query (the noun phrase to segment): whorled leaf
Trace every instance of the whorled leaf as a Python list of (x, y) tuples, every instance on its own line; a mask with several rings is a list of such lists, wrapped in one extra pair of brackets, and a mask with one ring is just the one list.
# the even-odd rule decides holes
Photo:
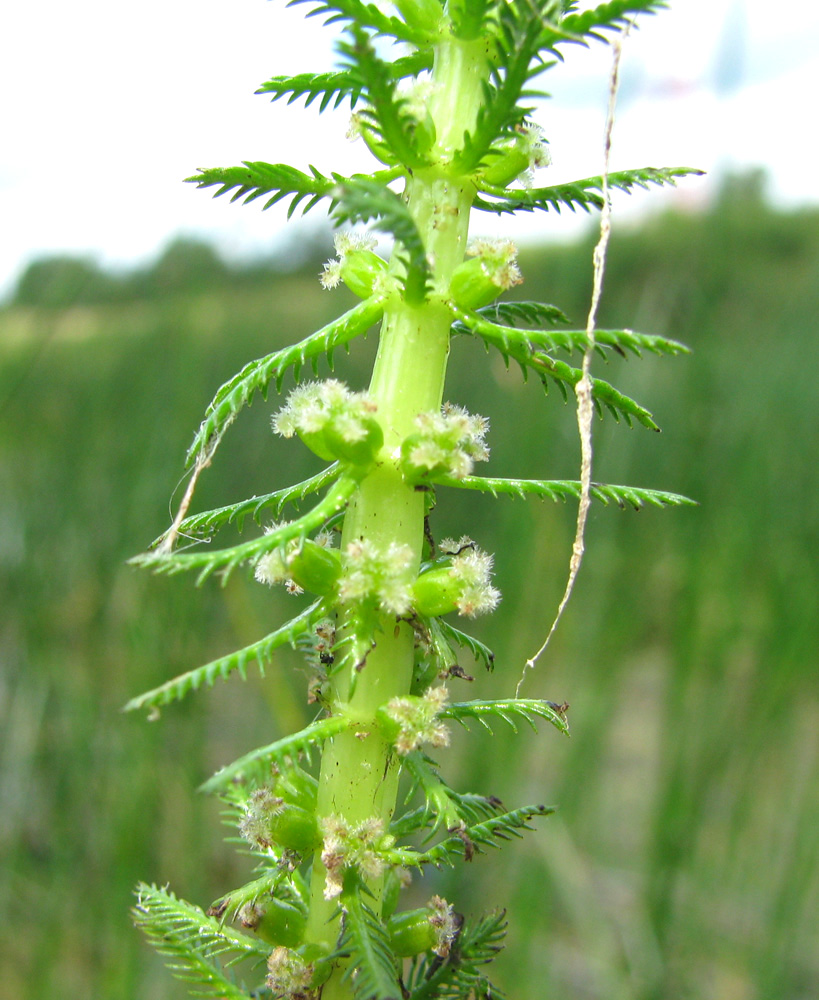
[(297, 378), (302, 366), (309, 361), (316, 373), (319, 357), (326, 356), (332, 369), (332, 354), (335, 349), (367, 331), (380, 317), (383, 311), (383, 303), (373, 297), (361, 302), (338, 318), (298, 343), (282, 349), (249, 363), (229, 381), (222, 385), (207, 408), (205, 416), (187, 453), (186, 466), (212, 456), (225, 431), (243, 407), (250, 404), (257, 390), (264, 396), (271, 381), (275, 382), (278, 391), (287, 371), (293, 367)]
[(212, 687), (217, 679), (225, 679), (232, 673), (238, 671), (245, 679), (247, 664), (254, 659), (263, 675), (265, 664), (271, 662), (273, 652), (285, 645), (295, 646), (296, 640), (308, 630), (325, 613), (322, 601), (316, 601), (302, 613), (262, 639), (235, 652), (180, 675), (151, 690), (128, 701), (123, 710), (128, 711), (143, 709), (155, 710), (185, 697), (189, 692), (197, 690), (204, 686)]
[(309, 757), (311, 753), (327, 739), (349, 728), (350, 722), (342, 716), (334, 716), (317, 720), (296, 733), (284, 737), (270, 744), (250, 752), (217, 772), (200, 787), (202, 791), (208, 793), (217, 793), (238, 780), (262, 783), (269, 778), (271, 766), (289, 759), (294, 759), (303, 754)]
[[(560, 211), (563, 206), (574, 212), (579, 208), (587, 212), (593, 209), (603, 209), (603, 177), (596, 176), (574, 182), (538, 188), (523, 188), (509, 189), (487, 185), (481, 185), (479, 196), (473, 201), (473, 207), (481, 211), (502, 214), (523, 211)], [(630, 194), (637, 187), (647, 189), (651, 186), (675, 185), (680, 177), (702, 175), (703, 171), (692, 168), (681, 167), (677, 168), (643, 168), (613, 172), (607, 176), (609, 190), (619, 190)]]
[[(216, 531), (224, 525), (235, 522), (239, 530), (242, 530), (244, 518), (250, 513), (258, 523), (263, 512), (272, 509), (278, 515), (287, 503), (297, 503), (307, 496), (328, 486), (339, 477), (342, 471), (341, 466), (336, 461), (321, 472), (299, 483), (281, 490), (189, 516), (182, 520), (178, 528), (178, 534), (182, 537), (204, 540), (212, 538)], [(151, 544), (150, 549), (157, 547), (165, 537), (164, 533)]]
[(563, 734), (569, 735), (569, 727), (564, 711), (554, 707), (552, 703), (539, 700), (514, 698), (486, 701), (479, 700), (449, 704), (438, 713), (439, 718), (453, 719), (466, 727), (466, 720), (475, 719), (492, 734), (491, 720), (503, 720), (517, 733), (517, 722), (524, 720), (537, 732), (535, 718), (541, 718), (549, 722)]
[[(468, 476), (461, 479), (448, 478), (437, 480), (440, 485), (489, 493), (495, 496), (503, 494), (521, 498), (532, 496), (564, 502), (570, 499), (580, 499), (581, 485), (579, 481), (553, 481), (508, 479)], [(638, 487), (591, 483), (590, 496), (607, 506), (612, 502), (622, 509), (629, 507), (639, 510), (646, 506), (662, 507), (677, 506), (696, 506), (696, 502), (684, 496), (673, 493)]]
[(198, 570), (197, 585), (201, 583), (214, 573), (220, 570), (223, 586), (232, 572), (241, 564), (256, 561), (263, 555), (276, 549), (297, 538), (305, 538), (319, 530), (328, 519), (343, 509), (358, 486), (358, 481), (350, 475), (343, 475), (327, 494), (313, 509), (294, 521), (280, 526), (259, 537), (229, 548), (212, 551), (205, 549), (195, 552), (148, 552), (129, 559), (129, 564), (149, 569), (158, 574), (173, 575), (191, 570)]
[(521, 835), (521, 830), (531, 830), (529, 823), (534, 818), (552, 814), (555, 810), (550, 807), (540, 805), (524, 807), (494, 816), (481, 822), (467, 827), (426, 851), (419, 851), (409, 848), (393, 848), (383, 853), (386, 861), (409, 868), (427, 865), (454, 867), (457, 860), (469, 860), (484, 847), (499, 847), (501, 842)]
[(501, 5), (498, 23), (498, 41), (494, 48), (491, 83), (485, 87), (484, 100), (473, 129), (465, 134), (462, 148), (453, 156), (453, 167), (457, 172), (470, 173), (479, 167), (485, 155), (497, 140), (513, 133), (514, 127), (528, 117), (532, 109), (518, 104), (522, 96), (541, 96), (538, 92), (524, 91), (527, 82), (549, 66), (536, 59), (543, 26), (544, 8), (551, 5), (540, 0), (530, 0), (532, 2)]
[[(357, 114), (361, 122), (391, 154), (390, 161), (397, 162), (410, 171), (429, 165), (428, 151), (435, 136), (427, 135), (424, 126), (411, 113), (409, 99), (398, 90), (399, 77), (392, 72), (391, 65), (378, 57), (369, 34), (355, 26), (350, 29), (350, 41), (342, 40), (337, 47), (345, 58), (348, 75), (359, 80), (368, 104)], [(420, 141), (424, 135), (427, 141)]]
[(137, 901), (132, 910), (133, 919), (159, 953), (170, 960), (166, 963), (175, 976), (192, 984), (196, 995), (224, 1000), (247, 1000), (248, 991), (228, 974), (217, 959), (222, 954), (232, 955), (232, 962), (248, 956), (264, 962), (269, 950), (264, 943), (223, 925), (216, 919), (207, 915), (199, 908), (178, 898), (168, 890), (141, 883), (137, 886)]
[(356, 1000), (402, 1000), (402, 992), (398, 981), (396, 960), (391, 949), (388, 933), (381, 919), (363, 899), (361, 886), (357, 885), (341, 894), (340, 901), (343, 913), (341, 938), (337, 952), (346, 958), (344, 978), (350, 982)]
[(409, 801), (419, 791), (425, 800), (421, 809), (405, 815), (390, 827), (390, 832), (397, 837), (404, 836), (429, 826), (428, 840), (440, 830), (472, 825), (497, 813), (500, 807), (498, 800), (483, 796), (459, 793), (446, 784), (435, 769), (434, 761), (416, 749), (404, 757), (403, 766), (413, 781), (405, 801)]
[[(581, 371), (534, 349), (527, 336), (528, 331), (503, 326), (488, 321), (475, 312), (462, 309), (453, 303), (449, 305), (459, 324), (458, 329), (465, 329), (484, 340), (486, 344), (499, 350), (506, 360), (511, 359), (518, 363), (525, 375), (528, 371), (534, 371), (547, 391), (550, 380), (556, 382), (566, 400), (566, 385), (576, 386), (582, 376)], [(660, 431), (649, 411), (602, 379), (591, 378), (592, 398), (599, 415), (604, 405), (618, 421), (621, 417), (631, 426), (632, 417), (648, 429)]]

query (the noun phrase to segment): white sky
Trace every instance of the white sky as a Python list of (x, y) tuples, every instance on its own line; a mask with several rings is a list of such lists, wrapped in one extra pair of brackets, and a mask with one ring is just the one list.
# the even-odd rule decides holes
[[(284, 1), (246, 0), (31, 0), (7, 5), (0, 19), (0, 296), (6, 294), (30, 259), (49, 252), (82, 252), (110, 265), (128, 265), (157, 253), (173, 234), (209, 237), (229, 259), (269, 250), (280, 243), (285, 211), (229, 203), (180, 182), (201, 166), (228, 166), (255, 159), (343, 172), (372, 168), (365, 149), (344, 139), (348, 112), (303, 113), (301, 102), (288, 107), (252, 93), (269, 76), (331, 68), (333, 36), (317, 19), (303, 20), (307, 6), (286, 9)], [(721, 170), (757, 164), (768, 167), (776, 200), (790, 205), (816, 201), (816, 106), (819, 93), (819, 5), (812, 0), (676, 0), (665, 14), (645, 19), (626, 45), (612, 167), (692, 165), (711, 171), (710, 180), (687, 180), (673, 196), (693, 203), (707, 198)], [(568, 62), (540, 78), (554, 97), (537, 115), (551, 142), (554, 165), (537, 178), (543, 184), (599, 173), (610, 49), (601, 45), (568, 53)], [(538, 213), (527, 218), (521, 235), (552, 236), (572, 232), (572, 219)], [(614, 203), (622, 213), (664, 205), (661, 195), (640, 194)], [(484, 230), (496, 231), (496, 216), (481, 216)], [(307, 219), (320, 223), (324, 212), (319, 206)]]

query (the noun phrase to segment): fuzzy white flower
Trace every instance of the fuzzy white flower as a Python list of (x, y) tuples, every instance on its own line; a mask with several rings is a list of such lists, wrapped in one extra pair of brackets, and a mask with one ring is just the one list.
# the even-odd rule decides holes
[(386, 866), (382, 853), (394, 846), (395, 838), (385, 832), (383, 821), (377, 817), (370, 817), (353, 827), (340, 816), (332, 815), (322, 819), (323, 845), (320, 859), (326, 870), (324, 897), (329, 900), (337, 897), (343, 891), (343, 877), (345, 869), (353, 867), (365, 878), (372, 880), (382, 876)]
[(384, 715), (398, 726), (398, 733), (393, 741), (396, 751), (405, 756), (426, 742), (436, 748), (449, 745), (449, 733), (445, 725), (436, 717), (446, 705), (449, 696), (446, 687), (440, 686), (435, 688), (429, 688), (422, 697), (412, 696), (392, 698), (383, 709)]
[(488, 420), (482, 416), (469, 414), (464, 408), (446, 402), (440, 412), (430, 411), (419, 414), (414, 421), (418, 432), (409, 437), (402, 448), (404, 463), (403, 471), (408, 480), (412, 481), (435, 475), (449, 475), (460, 480), (470, 474), (476, 461), (486, 461), (489, 456), (489, 450), (484, 440), (489, 428)]
[(517, 263), (517, 246), (513, 241), (506, 239), (480, 238), (472, 238), (467, 247), (467, 255), (478, 258), (481, 263), (482, 271), (499, 290), (506, 290), (522, 282), (523, 278)]
[(343, 438), (352, 443), (366, 437), (365, 422), (369, 420), (378, 407), (365, 392), (351, 392), (344, 383), (334, 379), (304, 383), (292, 390), (284, 406), (271, 420), (274, 431), (284, 437), (291, 437), (296, 433), (317, 434), (331, 424), (339, 429)]
[(410, 607), (413, 560), (413, 552), (409, 546), (392, 543), (384, 552), (368, 540), (350, 542), (342, 556), (343, 568), (338, 591), (340, 603), (352, 603), (372, 599), (376, 599), (383, 609), (398, 616), (406, 614)]

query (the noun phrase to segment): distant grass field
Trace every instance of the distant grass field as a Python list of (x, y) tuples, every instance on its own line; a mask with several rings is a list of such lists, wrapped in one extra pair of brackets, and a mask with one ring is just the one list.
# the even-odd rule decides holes
[[(778, 215), (738, 181), (707, 216), (669, 216), (613, 239), (601, 323), (671, 336), (692, 346), (691, 357), (596, 364), (596, 371), (652, 409), (664, 434), (596, 422), (596, 479), (684, 492), (701, 506), (677, 511), (593, 509), (587, 556), (573, 602), (526, 694), (570, 702), (571, 740), (547, 732), (458, 737), (443, 767), (466, 787), (501, 796), (509, 806), (540, 800), (561, 808), (518, 844), (456, 872), (433, 873), (417, 891), (427, 898), (433, 885), (465, 911), (506, 905), (514, 928), (500, 969), (503, 985), (514, 1000), (813, 1000), (819, 993), (819, 388), (816, 371), (819, 300), (819, 214)], [(49, 997), (150, 1000), (186, 996), (129, 925), (130, 891), (138, 878), (164, 883), (205, 905), (248, 873), (223, 842), (217, 806), (192, 790), (219, 765), (308, 718), (298, 660), (286, 654), (266, 672), (191, 697), (152, 723), (119, 712), (130, 696), (268, 632), (292, 603), (237, 573), (223, 591), (213, 580), (197, 591), (188, 578), (151, 579), (123, 564), (167, 525), (168, 498), (181, 473), (183, 453), (215, 388), (245, 361), (310, 332), (337, 310), (328, 292), (321, 293), (312, 273), (235, 277), (214, 270), (205, 286), (190, 277), (85, 293), (70, 307), (17, 304), (0, 311), (0, 914), (0, 999), (33, 1000)], [(478, 674), (465, 697), (508, 695), (548, 626), (563, 588), (574, 521), (573, 507), (439, 493), (439, 533), (468, 533), (495, 554), (502, 608), (479, 628), (498, 656), (494, 675)], [(466, 340), (453, 344), (449, 396), (491, 419), (489, 474), (577, 478), (574, 410)], [(297, 481), (316, 468), (305, 449), (275, 441), (267, 426), (277, 401), (259, 399), (231, 430), (196, 495), (201, 508)], [(524, 296), (555, 301), (583, 326), (590, 284), (589, 246), (579, 245), (524, 253)], [(375, 342), (338, 359), (338, 375), (361, 387)], [(491, 390), (471, 374), (488, 363), (494, 375)]]

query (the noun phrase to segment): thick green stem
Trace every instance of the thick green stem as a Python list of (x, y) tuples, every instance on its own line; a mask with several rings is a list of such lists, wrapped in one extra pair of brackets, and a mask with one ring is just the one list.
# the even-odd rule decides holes
[[(448, 41), (440, 46), (436, 57), (431, 106), (437, 126), (439, 163), (412, 175), (407, 184), (408, 204), (424, 241), (433, 274), (433, 289), (428, 301), (416, 308), (399, 301), (386, 310), (370, 389), (386, 439), (380, 463), (364, 480), (345, 518), (342, 545), (364, 538), (383, 551), (393, 544), (410, 546), (418, 569), (423, 538), (424, 494), (406, 485), (396, 467), (396, 455), (402, 441), (415, 430), (414, 419), (419, 413), (441, 408), (452, 318), (443, 298), (453, 271), (463, 261), (474, 187), (468, 178), (454, 179), (446, 173), (453, 149), (473, 125), (482, 93), (477, 68), (484, 61), (470, 44)], [(375, 644), (352, 686), (352, 672), (357, 665), (350, 664), (335, 677), (331, 692), (331, 710), (355, 716), (363, 725), (354, 733), (342, 733), (324, 748), (318, 795), (318, 817), (339, 815), (351, 826), (376, 816), (387, 826), (395, 809), (399, 769), (395, 750), (375, 731), (367, 733), (367, 723), (387, 700), (409, 693), (414, 661), (414, 639), (411, 627), (384, 614)], [(319, 858), (315, 859), (307, 939), (332, 950), (339, 930), (332, 918), (337, 902), (324, 898), (326, 872)], [(324, 987), (322, 1000), (337, 1000), (351, 996), (349, 986), (336, 975)], [(374, 908), (380, 908), (380, 885), (371, 885)]]

